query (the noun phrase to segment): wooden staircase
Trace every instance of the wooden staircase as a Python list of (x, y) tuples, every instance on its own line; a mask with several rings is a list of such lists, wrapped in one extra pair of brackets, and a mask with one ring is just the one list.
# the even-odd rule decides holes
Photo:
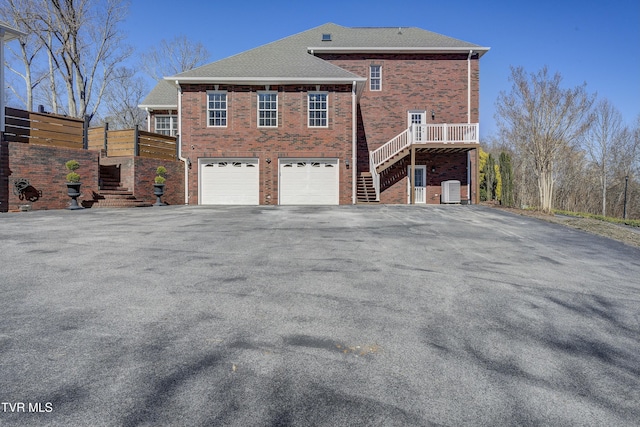
[(406, 156), (410, 154), (410, 150), (409, 148), (405, 148), (399, 152), (394, 155), (390, 157), (378, 166), (377, 169), (378, 173), (380, 173), (385, 170), (392, 166), (396, 163), (401, 160)]
[(360, 172), (357, 182), (357, 204), (375, 203), (379, 203), (376, 199), (376, 194), (375, 189), (373, 183), (372, 174), (369, 172)]
[(94, 199), (92, 204), (92, 208), (120, 208), (143, 207), (150, 207), (152, 204), (136, 198), (134, 194), (127, 188), (121, 186), (120, 177), (120, 169), (115, 166), (107, 166), (101, 165), (99, 170), (100, 188), (98, 193), (94, 193)]

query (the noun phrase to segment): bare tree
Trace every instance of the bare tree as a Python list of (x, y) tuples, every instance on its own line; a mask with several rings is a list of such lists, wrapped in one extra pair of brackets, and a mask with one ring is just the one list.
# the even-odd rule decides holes
[[(33, 5), (29, 2), (10, 0), (5, 0), (0, 3), (0, 15), (11, 20), (11, 24), (27, 34), (19, 39), (19, 49), (14, 50), (11, 45), (6, 46), (11, 58), (6, 61), (7, 68), (15, 74), (21, 82), (18, 84), (8, 83), (8, 87), (29, 111), (33, 110), (34, 89), (46, 78), (46, 72), (37, 69), (38, 59), (43, 47), (43, 45), (36, 35), (30, 32), (32, 25), (30, 21), (32, 13), (30, 9)], [(20, 63), (21, 67), (13, 64)], [(24, 85), (25, 91), (20, 89)]]
[(135, 127), (137, 125), (141, 127), (146, 119), (146, 113), (138, 107), (141, 102), (148, 92), (147, 86), (143, 78), (136, 75), (134, 70), (129, 68), (121, 67), (116, 70), (115, 77), (105, 97), (104, 104), (106, 110), (103, 117), (101, 117), (101, 122), (108, 122), (111, 129), (126, 129)]
[(496, 103), (496, 117), (503, 139), (510, 141), (520, 154), (530, 158), (537, 181), (540, 208), (547, 213), (552, 210), (556, 162), (565, 147), (574, 145), (579, 137), (589, 127), (588, 116), (595, 97), (586, 93), (586, 84), (572, 89), (562, 89), (561, 84), (562, 79), (559, 73), (551, 77), (546, 66), (537, 73), (526, 74), (522, 67), (511, 67), (511, 76), (512, 88), (510, 93), (501, 92)]
[(624, 145), (627, 138), (627, 131), (624, 126), (621, 113), (606, 99), (603, 99), (596, 104), (591, 125), (584, 137), (584, 146), (590, 160), (593, 164), (598, 172), (598, 178), (600, 183), (601, 203), (601, 215), (606, 216), (607, 198), (607, 189), (609, 184), (609, 180), (615, 172), (611, 168), (613, 161), (614, 150), (619, 150)]
[(157, 81), (162, 80), (165, 76), (169, 76), (190, 70), (207, 62), (210, 55), (206, 48), (199, 42), (195, 43), (188, 40), (185, 35), (175, 37), (175, 38), (169, 41), (163, 39), (158, 46), (141, 55), (141, 65), (144, 71), (150, 76)]
[(126, 15), (128, 4), (125, 0), (27, 0), (32, 6), (29, 17), (30, 30), (37, 35), (47, 50), (50, 67), (49, 81), (53, 104), (57, 104), (57, 81), (52, 71), (59, 73), (66, 89), (67, 114), (74, 117), (93, 116), (99, 107), (106, 89), (113, 77), (115, 68), (131, 54), (131, 49), (124, 45), (122, 33), (117, 30)]

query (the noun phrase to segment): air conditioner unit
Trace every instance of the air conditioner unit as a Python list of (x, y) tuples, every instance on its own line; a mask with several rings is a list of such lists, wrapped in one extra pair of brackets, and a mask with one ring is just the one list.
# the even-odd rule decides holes
[(441, 182), (441, 203), (461, 203), (460, 192), (460, 181), (456, 180), (449, 180)]

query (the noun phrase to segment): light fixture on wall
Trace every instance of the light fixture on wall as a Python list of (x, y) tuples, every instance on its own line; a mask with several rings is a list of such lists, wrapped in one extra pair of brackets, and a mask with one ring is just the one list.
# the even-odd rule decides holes
[(345, 159), (345, 165), (347, 169), (351, 166), (350, 165), (349, 159)]
[(435, 173), (436, 169), (435, 166), (432, 166), (431, 168), (431, 172), (434, 173)]
[(269, 158), (267, 158), (266, 161), (269, 165), (271, 163), (271, 159)]
[(432, 120), (435, 120), (435, 110), (432, 109), (431, 112)]

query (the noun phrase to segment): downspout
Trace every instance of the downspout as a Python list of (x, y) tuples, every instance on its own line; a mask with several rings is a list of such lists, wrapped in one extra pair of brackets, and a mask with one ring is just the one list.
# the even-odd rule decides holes
[(178, 87), (178, 133), (177, 137), (178, 147), (178, 156), (179, 160), (183, 162), (185, 171), (184, 182), (185, 187), (184, 191), (185, 195), (185, 205), (189, 205), (189, 168), (191, 161), (187, 158), (182, 157), (182, 122), (181, 118), (182, 104), (182, 90), (180, 85), (178, 81), (175, 82)]
[(0, 84), (2, 84), (2, 89), (0, 89), (0, 135), (3, 136), (5, 131), (5, 101), (4, 84), (5, 86), (4, 75), (5, 62), (4, 58), (5, 34), (5, 29), (0, 28)]
[[(471, 57), (473, 53), (473, 50), (470, 50), (467, 60), (468, 66), (468, 80), (467, 84), (468, 92), (468, 124), (472, 123), (471, 122)], [(470, 190), (471, 180), (471, 172), (470, 168), (471, 166), (470, 153), (468, 150), (467, 155), (467, 199), (469, 202), (471, 194)]]
[(357, 105), (356, 84), (355, 80), (352, 85), (352, 159), (351, 163), (352, 173), (352, 204), (356, 204), (357, 198), (357, 130)]
[(468, 122), (470, 125), (471, 121), (471, 116), (470, 118), (471, 112), (471, 57), (473, 53), (473, 50), (470, 50), (468, 56), (467, 60), (468, 66), (468, 80), (467, 84), (468, 92)]

